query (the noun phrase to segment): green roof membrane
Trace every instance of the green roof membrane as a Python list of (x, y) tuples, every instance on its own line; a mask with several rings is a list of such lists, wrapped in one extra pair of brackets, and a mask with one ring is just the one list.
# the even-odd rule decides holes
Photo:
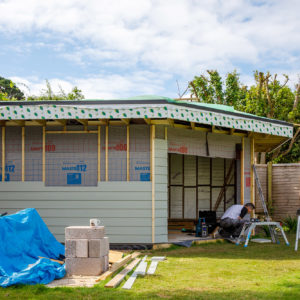
[(48, 101), (14, 102), (2, 102), (0, 105), (0, 120), (23, 120), (46, 119), (109, 119), (132, 118), (153, 118), (155, 119), (166, 118), (217, 126), (269, 134), (280, 136), (291, 137), (293, 133), (293, 125), (283, 121), (264, 118), (234, 110), (232, 106), (183, 101), (175, 101), (174, 99), (152, 95), (148, 95), (116, 100), (92, 100), (70, 101)]

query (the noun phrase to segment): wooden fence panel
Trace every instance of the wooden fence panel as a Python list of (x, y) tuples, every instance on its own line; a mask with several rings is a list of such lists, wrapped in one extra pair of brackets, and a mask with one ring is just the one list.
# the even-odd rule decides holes
[[(296, 212), (300, 207), (300, 164), (273, 164), (272, 169), (272, 191), (273, 213), (273, 220), (282, 220), (288, 216), (296, 217)], [(267, 165), (256, 165), (265, 198), (267, 200)], [(257, 213), (263, 212), (261, 206), (256, 187), (256, 192), (255, 196), (257, 209), (256, 210)]]

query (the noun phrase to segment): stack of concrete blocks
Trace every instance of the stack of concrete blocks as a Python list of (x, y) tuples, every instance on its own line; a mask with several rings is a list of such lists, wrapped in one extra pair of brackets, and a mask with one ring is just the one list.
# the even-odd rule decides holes
[(104, 236), (104, 226), (71, 226), (66, 228), (65, 229), (65, 245), (66, 267), (67, 275), (99, 275), (108, 270), (109, 264), (109, 238)]

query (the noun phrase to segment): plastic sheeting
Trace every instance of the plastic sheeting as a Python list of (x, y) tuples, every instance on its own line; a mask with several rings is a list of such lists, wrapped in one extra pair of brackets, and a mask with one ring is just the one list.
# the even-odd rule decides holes
[[(46, 284), (56, 279), (64, 277), (65, 273), (65, 266), (47, 259), (48, 258), (59, 259), (61, 255), (64, 255), (65, 250), (63, 245), (59, 243), (48, 229), (46, 225), (36, 210), (32, 208), (28, 208), (11, 215), (0, 217), (0, 286), (5, 287), (17, 284), (38, 284), (36, 283)], [(39, 258), (40, 257), (48, 257), (46, 258)]]

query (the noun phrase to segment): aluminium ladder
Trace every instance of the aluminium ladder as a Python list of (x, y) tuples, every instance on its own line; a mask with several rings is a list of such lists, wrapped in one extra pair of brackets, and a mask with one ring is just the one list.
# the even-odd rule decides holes
[(252, 230), (257, 226), (261, 226), (265, 225), (268, 226), (270, 232), (271, 238), (273, 243), (279, 243), (279, 241), (275, 228), (277, 228), (281, 233), (285, 241), (286, 245), (290, 245), (283, 230), (279, 222), (273, 222), (270, 217), (268, 211), (265, 201), (264, 197), (260, 183), (255, 165), (253, 165), (253, 167), (255, 178), (256, 183), (264, 212), (266, 220), (265, 222), (248, 222), (244, 224), (242, 230), (238, 239), (235, 245), (239, 245), (241, 239), (247, 230), (248, 230), (246, 241), (244, 246), (247, 247), (251, 234)]
[[(255, 180), (258, 190), (260, 198), (264, 212), (267, 223), (271, 221), (265, 201), (264, 196), (262, 190), (257, 172), (255, 165), (253, 165), (253, 169), (255, 178)], [(278, 240), (276, 232), (272, 226), (268, 225), (271, 237), (273, 243), (278, 243)]]

